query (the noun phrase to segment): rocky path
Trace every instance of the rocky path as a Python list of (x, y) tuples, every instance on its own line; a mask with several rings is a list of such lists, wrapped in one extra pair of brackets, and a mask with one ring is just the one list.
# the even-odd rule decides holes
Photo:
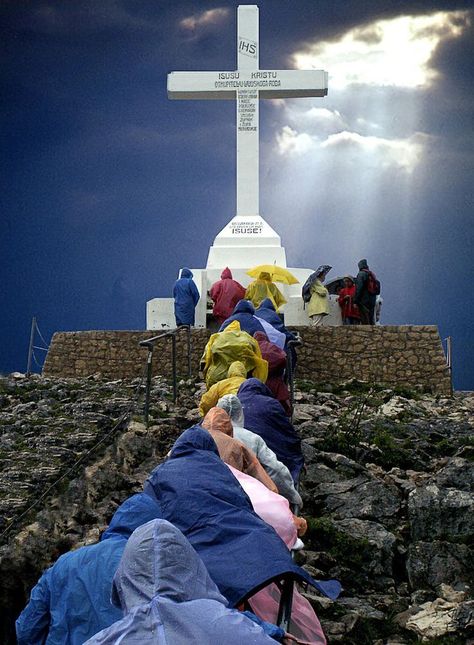
[[(440, 644), (474, 643), (473, 561), (474, 483), (474, 393), (457, 393), (451, 398), (436, 398), (417, 392), (370, 389), (357, 383), (317, 392), (310, 382), (300, 382), (297, 389), (294, 422), (302, 437), (307, 469), (302, 481), (303, 513), (310, 523), (305, 548), (299, 555), (302, 564), (317, 577), (338, 577), (345, 588), (340, 600), (334, 603), (309, 593), (330, 642), (396, 644), (423, 642)], [(149, 471), (161, 461), (181, 431), (198, 420), (197, 404), (202, 386), (191, 381), (181, 383), (178, 404), (171, 401), (171, 389), (163, 379), (154, 379), (150, 428), (144, 428), (135, 399), (140, 392), (140, 381), (104, 381), (98, 378), (70, 379), (24, 378), (20, 375), (0, 378), (0, 534), (0, 603), (3, 617), (0, 642), (12, 642), (12, 622), (43, 569), (67, 549), (96, 541), (120, 502), (141, 487)], [(42, 499), (44, 492), (63, 475), (63, 479)], [(13, 518), (19, 520), (5, 532)]]

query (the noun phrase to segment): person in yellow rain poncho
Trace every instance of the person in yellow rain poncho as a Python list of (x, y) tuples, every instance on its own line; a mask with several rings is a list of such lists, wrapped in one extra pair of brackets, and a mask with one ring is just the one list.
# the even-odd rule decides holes
[(253, 376), (265, 383), (268, 375), (268, 363), (262, 357), (260, 348), (257, 341), (247, 333), (241, 330), (239, 321), (234, 321), (227, 326), (223, 332), (218, 332), (211, 335), (201, 358), (201, 370), (206, 381), (206, 385), (209, 390), (217, 382), (227, 378), (228, 369), (235, 360), (243, 363), (247, 377)]
[(239, 387), (247, 379), (247, 372), (244, 364), (240, 361), (234, 361), (229, 367), (226, 378), (212, 385), (210, 389), (202, 395), (199, 408), (200, 416), (205, 416), (208, 411), (217, 404), (220, 398), (226, 394), (237, 394)]
[(251, 300), (256, 309), (264, 299), (269, 298), (274, 305), (277, 311), (281, 306), (287, 302), (278, 288), (275, 283), (272, 282), (270, 273), (266, 272), (261, 272), (256, 280), (248, 285), (245, 295), (245, 299)]

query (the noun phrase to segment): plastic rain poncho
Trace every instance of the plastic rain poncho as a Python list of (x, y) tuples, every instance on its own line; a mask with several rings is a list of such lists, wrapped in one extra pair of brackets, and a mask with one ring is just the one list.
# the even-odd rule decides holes
[(96, 544), (82, 547), (61, 556), (54, 565), (45, 572), (31, 592), (30, 601), (16, 621), (17, 640), (19, 645), (81, 645), (94, 634), (120, 619), (122, 615), (121, 611), (110, 603), (112, 581), (128, 538), (135, 528), (161, 515), (158, 503), (143, 492), (129, 498), (118, 508), (100, 542)]
[(263, 467), (276, 485), (278, 489), (279, 494), (286, 498), (290, 503), (301, 508), (303, 504), (301, 497), (296, 488), (290, 472), (285, 464), (278, 460), (276, 455), (267, 445), (263, 438), (257, 434), (248, 430), (244, 427), (245, 423), (242, 405), (238, 397), (232, 394), (224, 395), (216, 405), (226, 411), (230, 418), (233, 426), (234, 438), (238, 439), (254, 452)]
[[(253, 478), (246, 475), (229, 466), (231, 470), (249, 497), (256, 513), (265, 521), (272, 526), (290, 550), (297, 540), (297, 533), (295, 522), (299, 519), (294, 517), (289, 508), (287, 500), (282, 497), (271, 492)], [(290, 628), (290, 633), (307, 643), (322, 645), (327, 643), (319, 621), (309, 602), (294, 587), (293, 594)], [(262, 619), (268, 622), (277, 622), (278, 612), (281, 594), (276, 585), (272, 584), (266, 587), (249, 599), (250, 605), (255, 613)], [(299, 541), (300, 547), (304, 545)]]
[(268, 340), (267, 336), (263, 332), (258, 332), (253, 336), (259, 344), (262, 353), (262, 357), (268, 362), (268, 375), (266, 385), (271, 391), (273, 395), (281, 404), (287, 416), (291, 416), (292, 412), (292, 408), (290, 400), (290, 393), (287, 385), (284, 380), (284, 376), (287, 363), (287, 359), (286, 352)]
[(262, 301), (267, 298), (271, 300), (275, 307), (276, 311), (284, 304), (286, 303), (286, 300), (276, 285), (272, 282), (270, 274), (267, 272), (261, 272), (257, 280), (256, 280), (248, 285), (245, 295), (245, 299), (252, 301), (254, 307), (258, 307)]
[(235, 306), (240, 300), (244, 298), (245, 292), (245, 288), (236, 281), (232, 279), (232, 274), (229, 268), (225, 268), (221, 274), (221, 279), (212, 285), (210, 292), (210, 298), (214, 301), (213, 314), (216, 319), (220, 324), (231, 315)]
[(218, 407), (213, 407), (206, 415), (201, 424), (212, 436), (217, 446), (221, 458), (225, 463), (254, 478), (260, 482), (268, 489), (276, 493), (279, 491), (258, 460), (254, 452), (248, 448), (245, 444), (233, 437), (233, 428), (229, 415), (222, 409)]
[[(255, 311), (255, 316), (268, 323), (277, 330), (285, 335), (286, 340), (295, 340), (296, 336), (286, 328), (280, 316), (276, 313), (274, 304), (271, 299), (268, 298), (263, 300)], [(269, 336), (269, 338), (273, 343), (275, 341)]]
[(206, 385), (208, 389), (215, 383), (226, 378), (229, 366), (235, 361), (241, 361), (244, 365), (247, 373), (265, 383), (268, 375), (268, 363), (262, 359), (258, 342), (248, 334), (240, 329), (238, 321), (233, 321), (225, 330), (211, 335), (201, 358), (201, 367), (206, 381)]
[(226, 378), (212, 385), (210, 389), (202, 395), (199, 407), (199, 411), (202, 417), (213, 407), (217, 404), (218, 400), (223, 396), (227, 394), (236, 394), (240, 386), (246, 379), (246, 370), (244, 364), (240, 361), (234, 361), (229, 367)]
[(226, 319), (218, 330), (221, 332), (228, 327), (228, 325), (234, 321), (238, 321), (240, 325), (240, 329), (246, 332), (252, 337), (256, 331), (264, 331), (264, 328), (258, 318), (254, 314), (255, 309), (252, 303), (248, 300), (240, 300), (235, 307), (231, 316)]
[(247, 475), (229, 465), (229, 468), (249, 497), (255, 511), (260, 518), (273, 527), (280, 537), (285, 543), (289, 550), (294, 546), (297, 539), (297, 528), (293, 519), (294, 517), (289, 508), (288, 500), (278, 494), (271, 491), (254, 478)]
[(174, 306), (175, 317), (177, 326), (182, 325), (194, 325), (195, 319), (195, 308), (200, 298), (198, 290), (193, 280), (193, 273), (187, 268), (183, 268), (179, 279), (175, 282), (173, 290)]
[(129, 540), (113, 582), (112, 601), (123, 610), (124, 617), (86, 642), (90, 645), (95, 644), (110, 645), (132, 643), (143, 645), (215, 645), (222, 643), (228, 645), (241, 645), (245, 643), (260, 645), (275, 643), (261, 628), (240, 612), (228, 608), (227, 602), (211, 579), (202, 561), (182, 533), (166, 520), (154, 520), (136, 530)]
[(239, 389), (238, 396), (242, 404), (245, 420), (246, 428), (259, 435), (264, 439), (269, 448), (273, 450), (277, 456), (289, 469), (294, 481), (298, 479), (300, 471), (304, 464), (304, 460), (301, 450), (301, 440), (285, 413), (280, 403), (275, 399), (267, 386), (257, 379), (252, 378), (246, 380)]
[(145, 492), (157, 498), (165, 518), (181, 530), (202, 559), (211, 577), (232, 606), (236, 606), (263, 585), (286, 574), (307, 581), (329, 597), (336, 598), (341, 589), (337, 581), (317, 582), (293, 562), (286, 546), (273, 529), (256, 515), (248, 497), (225, 463), (220, 459), (215, 442), (207, 431), (197, 425), (183, 432), (174, 445), (168, 459), (154, 470), (145, 483)]

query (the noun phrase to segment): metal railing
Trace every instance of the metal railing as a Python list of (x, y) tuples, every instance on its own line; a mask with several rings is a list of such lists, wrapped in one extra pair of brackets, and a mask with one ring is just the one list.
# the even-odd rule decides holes
[[(290, 631), (293, 600), (295, 579), (291, 576), (284, 578), (280, 592), (280, 601), (278, 610), (277, 623), (278, 626), (288, 632)], [(290, 504), (290, 511), (297, 517), (299, 513), (299, 506), (295, 504)], [(295, 560), (296, 550), (292, 548), (291, 555), (293, 561)], [(295, 485), (296, 490), (299, 492), (299, 475)]]
[(287, 361), (286, 372), (286, 378), (290, 394), (291, 420), (293, 416), (294, 400), (294, 379), (295, 365), (293, 359), (293, 353), (296, 347), (301, 346), (302, 342), (301, 338), (297, 332), (293, 332), (296, 337), (294, 340), (289, 340), (286, 344)]
[(140, 341), (139, 346), (148, 348), (146, 383), (144, 410), (144, 420), (147, 427), (149, 422), (149, 413), (152, 375), (153, 355), (154, 348), (157, 341), (164, 338), (171, 338), (171, 351), (173, 394), (173, 402), (177, 401), (177, 379), (176, 356), (176, 335), (183, 330), (187, 330), (187, 360), (188, 378), (192, 377), (191, 350), (191, 330), (190, 326), (181, 326), (179, 327), (162, 333), (156, 336)]
[[(36, 357), (34, 349), (43, 351), (48, 352), (49, 348), (49, 344), (45, 340), (38, 326), (36, 317), (33, 317), (31, 325), (30, 338), (28, 352), (26, 375), (30, 376), (32, 372), (32, 360), (41, 370), (43, 367), (43, 365), (39, 363)], [(35, 335), (37, 334), (46, 347), (39, 346), (35, 345)]]
[(451, 396), (453, 393), (453, 389), (452, 366), (452, 339), (450, 335), (443, 340), (446, 342), (446, 350), (445, 354), (446, 360), (446, 364), (449, 372), (451, 384)]

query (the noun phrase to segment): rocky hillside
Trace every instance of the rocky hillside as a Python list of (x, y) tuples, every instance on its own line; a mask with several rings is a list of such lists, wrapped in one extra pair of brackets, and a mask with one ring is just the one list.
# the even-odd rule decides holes
[[(308, 596), (320, 617), (329, 642), (391, 644), (424, 642), (441, 645), (474, 643), (473, 559), (474, 483), (473, 453), (474, 393), (457, 393), (451, 398), (435, 398), (420, 392), (371, 389), (359, 383), (315, 389), (310, 382), (300, 382), (297, 387), (294, 422), (302, 437), (307, 468), (301, 486), (309, 528), (299, 560), (316, 577), (339, 577), (345, 589), (340, 599), (333, 603), (309, 592)], [(104, 381), (99, 378), (51, 379), (13, 375), (0, 379), (0, 569), (1, 643), (14, 643), (13, 622), (42, 570), (67, 549), (96, 541), (120, 502), (139, 489), (150, 470), (161, 461), (180, 432), (198, 420), (197, 404), (202, 386), (192, 381), (181, 382), (178, 404), (172, 403), (170, 386), (160, 377), (153, 380), (150, 428), (146, 429), (141, 420), (140, 381)]]

